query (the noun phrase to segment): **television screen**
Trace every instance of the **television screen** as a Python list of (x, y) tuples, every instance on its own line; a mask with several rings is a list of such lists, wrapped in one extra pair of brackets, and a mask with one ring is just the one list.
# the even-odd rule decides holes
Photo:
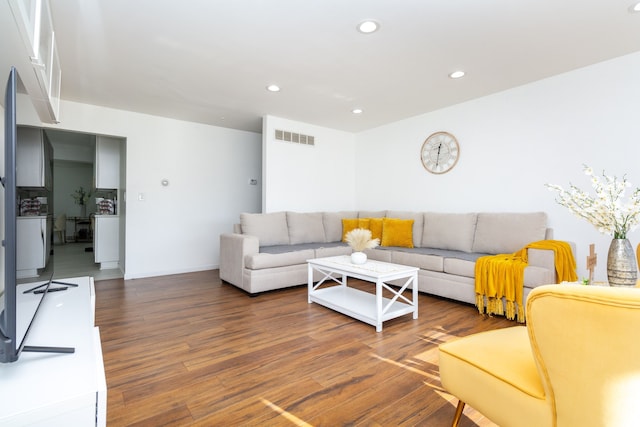
[[(30, 251), (25, 242), (27, 238), (23, 233), (24, 227), (18, 227), (19, 204), (20, 194), (25, 190), (18, 187), (16, 180), (16, 157), (18, 140), (17, 123), (17, 94), (20, 82), (16, 69), (12, 67), (6, 85), (4, 109), (4, 127), (5, 131), (2, 167), (2, 184), (0, 200), (2, 204), (2, 243), (0, 261), (4, 273), (0, 281), (0, 362), (4, 363), (17, 361), (21, 351), (42, 351), (40, 347), (27, 346), (27, 339), (30, 328), (41, 304), (50, 287), (53, 274), (53, 262), (51, 257), (42, 268), (30, 270), (18, 270), (21, 253)], [(37, 229), (37, 238), (42, 240), (43, 244), (51, 238), (45, 227)], [(47, 212), (37, 212), (33, 219), (44, 217), (40, 220), (47, 222)], [(28, 190), (34, 194), (40, 194), (44, 189), (32, 189)]]

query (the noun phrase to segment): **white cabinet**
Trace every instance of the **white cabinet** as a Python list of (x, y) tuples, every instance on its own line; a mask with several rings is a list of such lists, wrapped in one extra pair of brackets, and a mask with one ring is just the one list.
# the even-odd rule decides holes
[[(107, 390), (99, 331), (94, 322), (95, 293), (93, 279), (88, 277), (59, 280), (64, 282), (77, 284), (79, 287), (69, 287), (64, 291), (47, 294), (32, 325), (25, 344), (31, 346), (55, 346), (76, 348), (73, 354), (36, 353), (22, 353), (17, 361), (0, 365), (0, 425), (4, 427), (15, 426), (47, 427), (90, 426), (106, 427)], [(19, 285), (18, 296), (25, 298), (38, 298), (33, 293), (23, 294), (22, 290), (35, 286), (31, 283)]]
[(8, 0), (9, 5), (25, 48), (25, 56), (31, 64), (33, 73), (20, 72), (24, 84), (42, 121), (58, 123), (60, 86), (61, 82), (61, 67), (56, 45), (54, 26), (50, 9), (49, 0)]
[(95, 188), (100, 189), (115, 189), (120, 188), (120, 159), (121, 141), (123, 139), (105, 136), (97, 136), (96, 141), (95, 176)]
[(22, 127), (18, 127), (17, 132), (18, 139), (16, 151), (16, 185), (19, 187), (30, 187), (45, 188), (51, 190), (53, 181), (52, 172), (52, 166), (53, 150), (52, 146), (43, 130), (38, 128)]
[(18, 217), (16, 222), (17, 244), (16, 262), (17, 274), (19, 278), (33, 277), (37, 277), (39, 269), (44, 268), (48, 262), (50, 251), (50, 243), (49, 232), (51, 229), (51, 218), (44, 216), (39, 216), (35, 217)]
[(94, 254), (95, 262), (100, 264), (100, 269), (114, 268), (118, 268), (119, 254), (119, 217), (111, 215), (96, 215), (94, 227)]

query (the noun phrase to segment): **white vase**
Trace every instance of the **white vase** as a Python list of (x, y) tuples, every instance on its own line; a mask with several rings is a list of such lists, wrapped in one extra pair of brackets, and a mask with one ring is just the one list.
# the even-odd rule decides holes
[(358, 265), (365, 264), (367, 260), (367, 255), (363, 252), (353, 252), (351, 255), (351, 262)]

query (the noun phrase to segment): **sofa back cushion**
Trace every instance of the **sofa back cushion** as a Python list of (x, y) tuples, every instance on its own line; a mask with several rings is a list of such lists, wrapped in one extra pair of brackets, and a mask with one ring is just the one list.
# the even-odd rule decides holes
[(446, 213), (426, 212), (424, 215), (424, 230), (422, 236), (422, 247), (455, 250), (466, 252), (472, 252), (477, 218), (477, 213)]
[(252, 235), (258, 237), (260, 246), (267, 246), (285, 244), (290, 244), (287, 223), (287, 217), (285, 212), (276, 212), (272, 213), (241, 213), (240, 217), (240, 221), (243, 234)]
[(545, 235), (547, 226), (547, 215), (543, 212), (535, 212), (533, 213), (478, 213), (478, 216), (475, 235), (473, 246), (473, 252), (487, 253), (491, 254), (508, 253), (512, 253), (522, 248), (529, 243), (545, 239)]
[(382, 218), (388, 216), (386, 210), (381, 210), (383, 211), (359, 211), (357, 217), (360, 218)]
[(290, 244), (315, 243), (326, 242), (323, 221), (323, 217), (321, 212), (313, 213), (309, 213), (287, 212), (287, 224)]
[(343, 227), (342, 218), (357, 218), (357, 211), (340, 211), (338, 212), (322, 212), (324, 231), (326, 242), (338, 242), (342, 240), (343, 236)]

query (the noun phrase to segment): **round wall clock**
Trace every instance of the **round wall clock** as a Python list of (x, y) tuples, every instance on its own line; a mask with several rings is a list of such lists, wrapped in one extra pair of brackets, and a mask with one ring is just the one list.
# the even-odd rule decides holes
[(422, 145), (421, 154), (421, 158), (423, 165), (427, 171), (436, 174), (442, 174), (447, 172), (455, 166), (458, 160), (460, 153), (459, 145), (457, 139), (451, 134), (447, 132), (436, 132), (429, 136)]

